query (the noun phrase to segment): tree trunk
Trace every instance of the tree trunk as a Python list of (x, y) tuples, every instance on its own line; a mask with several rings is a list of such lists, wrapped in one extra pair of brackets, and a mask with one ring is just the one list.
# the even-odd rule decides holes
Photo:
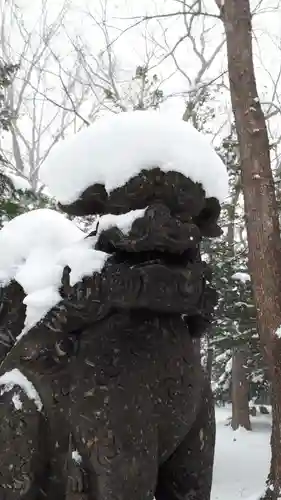
[(272, 456), (270, 473), (268, 479), (268, 488), (265, 498), (276, 500), (281, 493), (281, 341), (276, 334), (276, 330), (281, 324), (281, 275), (280, 232), (276, 199), (270, 161), (269, 143), (265, 120), (260, 104), (257, 92), (253, 63), (251, 17), (249, 0), (225, 0), (223, 5), (219, 5), (226, 32), (228, 59), (228, 66), (232, 104), (240, 147), (241, 163), (242, 186), (244, 195), (245, 213), (249, 250), (249, 263), (257, 309), (259, 331), (263, 352), (264, 350), (272, 379), (272, 405), (273, 415), (272, 438)]
[[(231, 389), (232, 411), (232, 415), (231, 424), (234, 431), (241, 426), (248, 430), (251, 430), (248, 401), (249, 399), (249, 384), (246, 375), (244, 366), (246, 361), (244, 351), (244, 347), (240, 346), (240, 350), (234, 351), (232, 359), (232, 378)], [(228, 219), (229, 221), (227, 231), (227, 241), (229, 248), (229, 252), (233, 259), (235, 258), (235, 215), (240, 192), (240, 184), (238, 181), (235, 188), (234, 195), (228, 208)]]
[(247, 378), (245, 366), (246, 360), (245, 350), (241, 347), (233, 352), (232, 365), (232, 418), (231, 425), (234, 431), (241, 427), (247, 430), (251, 430), (248, 395), (249, 395), (249, 383)]
[(206, 370), (208, 377), (208, 379), (211, 383), (212, 377), (212, 372), (214, 353), (213, 348), (210, 346), (209, 345), (207, 352), (207, 357)]

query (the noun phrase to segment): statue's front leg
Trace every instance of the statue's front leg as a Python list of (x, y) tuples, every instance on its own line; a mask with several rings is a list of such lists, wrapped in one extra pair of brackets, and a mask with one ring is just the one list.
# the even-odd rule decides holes
[(203, 399), (200, 411), (192, 428), (184, 440), (170, 458), (160, 467), (157, 487), (155, 495), (156, 500), (210, 500), (211, 494), (213, 467), (215, 440), (215, 419), (212, 393), (209, 387)]
[(1, 365), (0, 386), (0, 500), (50, 500), (63, 498), (65, 491), (65, 479), (62, 472), (64, 463), (68, 448), (68, 438), (69, 430), (65, 423), (64, 415), (67, 411), (67, 405), (58, 404), (58, 400), (55, 396), (55, 389), (61, 387), (64, 380), (62, 377), (65, 371), (60, 369), (59, 363), (54, 361), (55, 343), (56, 334), (51, 331), (44, 331), (42, 326), (31, 332), (15, 345)]
[(18, 500), (22, 498), (26, 500), (40, 500), (46, 498), (45, 487), (48, 479), (47, 470), (49, 458), (48, 441), (49, 433), (41, 399), (32, 383), (17, 369), (12, 369), (0, 377), (0, 479), (0, 498), (4, 500)]

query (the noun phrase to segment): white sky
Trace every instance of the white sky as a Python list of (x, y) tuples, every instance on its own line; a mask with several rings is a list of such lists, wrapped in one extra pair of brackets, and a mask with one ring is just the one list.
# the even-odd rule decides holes
[[(183, 16), (153, 20), (128, 29), (136, 20), (131, 17), (181, 11), (181, 3), (177, 0), (101, 0), (47, 0), (47, 25), (56, 18), (63, 4), (68, 5), (64, 20), (51, 42), (51, 48), (59, 58), (65, 71), (75, 72), (76, 68), (72, 41), (78, 40), (89, 47), (87, 62), (93, 66), (93, 57), (105, 48), (105, 40), (97, 23), (102, 21), (105, 4), (110, 41), (118, 39), (113, 45), (117, 63), (117, 77), (121, 90), (125, 80), (129, 81), (137, 65), (149, 60), (150, 67), (164, 81), (161, 87), (166, 96), (190, 91), (190, 84), (176, 68), (173, 59), (167, 56), (170, 50), (186, 32)], [(263, 102), (271, 102), (274, 89), (281, 67), (281, 9), (277, 10), (278, 0), (256, 0), (251, 2), (253, 10), (259, 4), (259, 14), (254, 17), (254, 49), (260, 97)], [(31, 43), (22, 63), (23, 69), (34, 53), (42, 36), (42, 0), (17, 0), (17, 6), (24, 23), (26, 34), (20, 35), (18, 26), (7, 17), (6, 37), (9, 31), (11, 35), (11, 53), (14, 57), (22, 52), (24, 46), (23, 38), (32, 32)], [(177, 47), (176, 53), (177, 62), (182, 70), (187, 73), (192, 85), (200, 67), (200, 60), (196, 57), (190, 40), (186, 40)], [(213, 134), (217, 134), (222, 124), (230, 120), (229, 96), (225, 88), (211, 97), (215, 110), (215, 118), (210, 125)], [(44, 138), (40, 146), (44, 152), (60, 125), (61, 115), (56, 117), (57, 109), (49, 102), (44, 102), (44, 108), (37, 95), (37, 113), (41, 112), (46, 123), (52, 119), (52, 125), (46, 129)], [(207, 18), (205, 28), (209, 28), (204, 38), (206, 46), (206, 58), (212, 53), (222, 39), (223, 33), (222, 23), (212, 18)], [(29, 142), (32, 138), (32, 122), (31, 105), (34, 92), (30, 88), (25, 91), (27, 97), (21, 109), (21, 126)], [(226, 53), (224, 48), (219, 53), (208, 71), (204, 76), (203, 81), (212, 80), (226, 70)], [(55, 100), (61, 99), (62, 92), (58, 78), (48, 72), (40, 85), (47, 89), (48, 96)], [(167, 100), (163, 106), (164, 111), (182, 116), (185, 107), (183, 96), (177, 97)], [(197, 18), (192, 32), (197, 44), (202, 30), (202, 18)], [(279, 116), (270, 122), (270, 131), (275, 138), (280, 134)], [(215, 0), (204, 0), (208, 12), (217, 13)], [(52, 56), (46, 61), (49, 72), (57, 73), (57, 66)], [(39, 74), (34, 71), (29, 80), (35, 85)], [(280, 84), (273, 100), (279, 106)], [(89, 103), (86, 98), (81, 110), (88, 113)], [(8, 2), (0, 0), (0, 4), (7, 11)], [(227, 76), (223, 79), (227, 85)], [(83, 85), (80, 92), (86, 89)]]

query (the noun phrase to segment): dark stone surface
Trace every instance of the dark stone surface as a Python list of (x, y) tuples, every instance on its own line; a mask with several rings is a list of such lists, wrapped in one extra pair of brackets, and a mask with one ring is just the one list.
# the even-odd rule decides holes
[[(110, 253), (122, 252), (133, 253), (141, 253), (137, 260), (148, 260), (142, 257), (143, 252), (153, 252), (154, 259), (157, 251), (162, 252), (162, 256), (174, 254), (181, 255), (189, 250), (197, 252), (201, 239), (200, 228), (193, 222), (191, 217), (187, 220), (183, 221), (172, 216), (171, 211), (164, 205), (159, 203), (153, 205), (146, 209), (144, 216), (135, 220), (129, 233), (124, 235), (119, 228), (115, 226), (102, 232), (99, 236), (96, 246), (97, 249)], [(190, 262), (193, 257), (190, 256)]]
[[(0, 433), (1, 485), (3, 498), (18, 499), (20, 483), (28, 492), (26, 499), (64, 499), (67, 491), (87, 499), (152, 499), (156, 488), (156, 498), (177, 499), (180, 491), (184, 499), (193, 491), (195, 499), (208, 500), (211, 480), (214, 438), (214, 424), (212, 403), (200, 364), (195, 355), (192, 340), (183, 319), (175, 315), (158, 318), (140, 313), (120, 313), (116, 312), (100, 321), (94, 326), (82, 332), (79, 338), (68, 336), (59, 348), (66, 354), (58, 356), (56, 347), (57, 334), (47, 328), (32, 332), (14, 349), (2, 368), (18, 367), (35, 386), (40, 394), (45, 410), (40, 414), (19, 387), (1, 396), (0, 414), (2, 425)], [(24, 409), (16, 412), (12, 400), (14, 393), (19, 393)], [(81, 465), (72, 461), (72, 452), (77, 449), (82, 459)], [(8, 468), (13, 462), (13, 472)]]
[[(200, 242), (203, 235), (218, 233), (217, 221), (219, 213), (219, 203), (205, 200), (203, 189), (177, 174), (173, 177), (162, 174), (153, 180), (154, 195), (144, 175), (116, 193), (111, 193), (111, 200), (105, 202), (100, 194), (99, 210), (122, 211), (149, 205), (143, 218), (135, 221), (130, 232), (125, 235), (115, 227), (100, 233), (94, 246), (111, 253), (101, 273), (95, 273), (73, 287), (69, 284), (69, 268), (65, 269), (61, 287), (62, 301), (11, 350), (1, 367), (1, 373), (17, 368), (33, 383), (43, 402), (43, 411), (39, 412), (20, 387), (11, 387), (6, 392), (0, 391), (0, 419), (3, 424), (0, 430), (0, 499), (8, 500), (152, 500), (155, 494), (156, 500), (210, 500), (215, 430), (212, 397), (193, 338), (203, 334), (210, 324), (217, 294), (210, 285), (211, 272), (200, 256)], [(15, 408), (14, 398), (17, 393), (23, 404), (21, 411)], [(77, 450), (81, 460), (77, 464), (71, 454)], [(97, 203), (98, 195), (93, 195), (91, 203)]]
[(14, 344), (16, 337), (23, 328), (25, 319), (25, 306), (23, 302), (25, 294), (21, 286), (17, 282), (13, 281), (7, 286), (3, 287), (0, 286), (0, 363), (4, 358)]
[(65, 212), (71, 215), (81, 216), (93, 214), (102, 214), (107, 213), (118, 214), (122, 214), (131, 210), (142, 209), (155, 203), (156, 201), (163, 204), (171, 211), (174, 216), (180, 217), (196, 218), (196, 224), (204, 230), (201, 235), (213, 237), (219, 234), (203, 234), (208, 229), (209, 233), (215, 229), (219, 231), (216, 225), (220, 211), (220, 206), (218, 202), (215, 198), (206, 198), (204, 189), (201, 184), (193, 182), (182, 174), (172, 171), (164, 173), (156, 166), (153, 170), (144, 170), (138, 175), (129, 180), (126, 184), (107, 193), (104, 186), (100, 184), (95, 184), (86, 189), (81, 195), (79, 199), (68, 205), (60, 205), (60, 208)]

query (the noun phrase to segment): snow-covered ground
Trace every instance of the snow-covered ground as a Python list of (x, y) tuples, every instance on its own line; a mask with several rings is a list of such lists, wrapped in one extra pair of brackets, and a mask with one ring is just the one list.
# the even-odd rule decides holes
[(214, 475), (212, 495), (212, 500), (258, 500), (265, 487), (265, 482), (269, 468), (270, 454), (270, 448), (269, 444), (271, 427), (270, 417), (261, 415), (252, 418), (253, 432), (248, 432), (240, 429), (234, 433), (230, 426), (226, 426), (227, 420), (231, 412), (230, 408), (217, 408), (216, 412), (217, 426), (217, 438)]

